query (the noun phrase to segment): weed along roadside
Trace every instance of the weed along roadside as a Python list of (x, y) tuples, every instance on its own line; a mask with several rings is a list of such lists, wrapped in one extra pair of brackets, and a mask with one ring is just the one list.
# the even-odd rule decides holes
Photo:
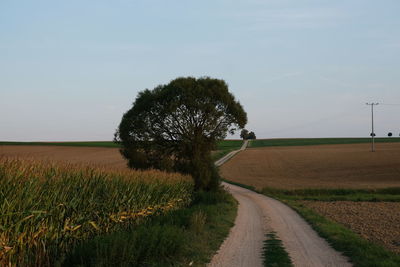
[(67, 256), (64, 262), (65, 266), (108, 266), (112, 265), (120, 266), (204, 266), (210, 261), (211, 257), (219, 247), (228, 234), (236, 215), (237, 202), (228, 193), (221, 191), (217, 193), (203, 192), (195, 193), (193, 202), (188, 207), (173, 211), (165, 215), (152, 218), (137, 227), (131, 229), (97, 237), (79, 245)]
[(263, 252), (264, 264), (265, 267), (273, 267), (277, 266), (282, 267), (293, 267), (292, 261), (291, 260), (288, 254), (284, 248), (282, 242), (277, 238), (276, 233), (272, 232), (266, 234), (266, 239), (264, 242)]

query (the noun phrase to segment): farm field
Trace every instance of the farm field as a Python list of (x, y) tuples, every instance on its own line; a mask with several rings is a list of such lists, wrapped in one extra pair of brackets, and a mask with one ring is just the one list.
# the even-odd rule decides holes
[(27, 158), (38, 160), (48, 160), (56, 162), (66, 162), (80, 164), (90, 164), (96, 166), (100, 166), (109, 169), (117, 169), (122, 170), (128, 169), (125, 160), (121, 155), (118, 148), (90, 147), (48, 146), (40, 146), (4, 145), (0, 147), (0, 157)]
[(81, 242), (98, 236), (123, 230), (139, 223), (149, 216), (160, 215), (174, 209), (187, 206), (191, 202), (193, 185), (190, 177), (172, 173), (166, 173), (158, 171), (112, 171), (105, 169), (98, 169), (82, 165), (45, 163), (37, 161), (4, 159), (0, 160), (0, 221), (1, 230), (0, 239), (0, 266), (53, 266), (69, 252), (73, 247)]
[[(263, 139), (251, 140), (248, 147), (256, 147), (277, 146), (296, 146), (317, 145), (340, 144), (349, 144), (370, 143), (372, 138), (293, 138), (289, 139)], [(400, 138), (392, 137), (394, 138), (375, 138), (375, 143), (389, 143), (400, 142)]]
[(369, 151), (369, 144), (333, 145), (309, 146), (270, 147), (258, 148), (250, 148), (240, 153), (220, 168), (222, 176), (226, 179), (235, 182), (252, 186), (258, 189), (266, 187), (281, 189), (326, 188), (375, 188), (400, 187), (400, 143), (380, 143), (376, 145), (377, 151), (373, 153)]
[[(201, 266), (207, 263), (228, 234), (235, 218), (237, 204), (228, 193), (210, 194), (194, 194), (192, 178), (178, 174), (168, 174), (156, 171), (132, 171), (127, 168), (118, 148), (57, 146), (22, 146), (5, 145), (0, 147), (0, 203), (4, 203), (5, 198), (14, 205), (0, 205), (0, 213), (10, 215), (0, 217), (0, 226), (3, 231), (0, 237), (0, 265), (12, 263), (27, 266), (52, 266), (64, 257), (67, 265), (94, 265), (108, 266), (116, 263), (135, 266), (143, 264), (187, 265), (191, 262)], [(21, 195), (19, 191), (28, 193)], [(91, 262), (82, 261), (87, 259)]]
[(390, 250), (397, 253), (400, 253), (400, 226), (398, 223), (400, 220), (400, 202), (365, 202), (343, 201), (334, 201), (330, 202), (324, 201), (301, 201), (302, 204), (327, 218), (343, 225), (368, 240), (381, 245)]
[(20, 142), (6, 141), (2, 141), (1, 140), (0, 145), (11, 145), (32, 146), (72, 146), (77, 147), (75, 146), (84, 147), (106, 147), (117, 148), (120, 146), (119, 145), (111, 141), (81, 141), (61, 142)]
[[(0, 157), (5, 156), (29, 158), (33, 158), (42, 160), (63, 161), (67, 161), (73, 163), (89, 163), (109, 168), (118, 169), (126, 169), (126, 160), (120, 155), (118, 145), (112, 142), (68, 142), (52, 143), (36, 142), (32, 143), (16, 142), (0, 142)], [(214, 160), (222, 157), (229, 152), (240, 148), (243, 142), (242, 140), (224, 140), (219, 142), (216, 150), (211, 153)]]
[(375, 153), (370, 152), (370, 144), (353, 144), (301, 146), (277, 146), (249, 148), (237, 155), (220, 168), (221, 174), (226, 180), (253, 187), (262, 193), (286, 203), (299, 213), (322, 237), (326, 238), (335, 249), (345, 254), (357, 266), (399, 266), (400, 234), (398, 226), (400, 212), (400, 143), (377, 143)]
[[(60, 142), (22, 142), (4, 141), (0, 141), (0, 146), (12, 145), (13, 146), (56, 146), (89, 147), (100, 147), (115, 148), (119, 148), (119, 145), (111, 141), (82, 141)], [(240, 147), (243, 141), (241, 140), (235, 140), (223, 140), (219, 142), (218, 141), (217, 150), (231, 150), (236, 149)]]

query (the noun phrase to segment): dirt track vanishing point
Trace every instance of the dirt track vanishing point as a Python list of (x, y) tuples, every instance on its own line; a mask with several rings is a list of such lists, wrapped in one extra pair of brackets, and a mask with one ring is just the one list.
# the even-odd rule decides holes
[[(289, 254), (295, 266), (339, 266), (343, 267), (348, 266), (352, 266), (345, 257), (330, 247), (328, 243), (318, 235), (297, 213), (287, 206), (276, 200), (254, 192), (231, 184), (223, 183), (226, 189), (229, 190), (239, 203), (238, 214), (233, 227), (228, 237), (224, 242), (217, 253), (213, 258), (209, 266), (235, 266), (246, 267), (250, 266), (254, 267), (263, 265), (262, 255), (263, 241), (267, 232), (274, 231), (282, 241), (285, 248)], [(231, 158), (227, 156), (224, 161), (219, 161), (215, 164), (222, 164)], [(240, 150), (244, 150), (247, 144), (246, 142)]]

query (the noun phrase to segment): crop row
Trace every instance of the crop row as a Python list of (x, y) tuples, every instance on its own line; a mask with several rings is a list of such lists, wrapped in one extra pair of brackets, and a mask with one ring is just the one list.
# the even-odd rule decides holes
[(127, 228), (133, 227), (150, 216), (161, 214), (185, 206), (190, 202), (193, 186), (190, 178), (186, 176), (156, 171), (114, 171), (98, 169), (86, 166), (69, 165), (10, 159), (0, 159), (0, 265), (36, 266), (53, 265), (61, 260), (63, 256), (78, 243), (96, 236)]

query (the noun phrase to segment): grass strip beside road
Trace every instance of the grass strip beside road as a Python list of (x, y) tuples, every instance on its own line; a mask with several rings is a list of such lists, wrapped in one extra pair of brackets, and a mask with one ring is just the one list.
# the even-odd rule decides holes
[(237, 210), (237, 203), (229, 193), (222, 190), (218, 192), (202, 192), (196, 193), (193, 203), (189, 207), (174, 211), (166, 215), (152, 218), (145, 223), (130, 230), (102, 236), (83, 243), (76, 247), (72, 253), (67, 257), (64, 263), (65, 266), (152, 266), (203, 266), (207, 264), (229, 233), (231, 227), (233, 226)]
[(219, 141), (217, 145), (217, 150), (212, 152), (212, 160), (214, 161), (218, 161), (216, 160), (220, 159), (229, 153), (233, 151), (238, 150), (240, 149), (243, 143), (243, 140), (221, 140), (223, 141)]
[(265, 267), (292, 267), (293, 265), (289, 255), (284, 248), (282, 243), (281, 240), (279, 240), (274, 232), (273, 232), (266, 234), (266, 239), (264, 242), (263, 252), (264, 264)]
[(320, 236), (324, 238), (338, 251), (349, 257), (354, 266), (371, 267), (383, 267), (400, 266), (400, 255), (387, 250), (381, 246), (367, 240), (340, 224), (326, 218), (309, 208), (296, 200), (312, 200), (333, 201), (337, 200), (360, 201), (397, 201), (398, 200), (400, 188), (387, 188), (389, 189), (365, 190), (353, 190), (339, 189), (335, 190), (323, 189), (295, 190), (291, 191), (287, 190), (281, 190), (265, 189), (261, 192), (266, 195), (277, 199), (288, 205), (301, 215), (313, 228)]
[[(372, 138), (294, 138), (292, 139), (262, 139), (252, 140), (248, 143), (250, 148), (258, 147), (279, 146), (300, 146), (317, 145), (340, 144), (349, 144), (370, 143)], [(375, 138), (375, 143), (385, 143), (400, 142), (400, 138), (395, 137), (391, 138)]]
[(395, 202), (400, 202), (400, 188), (396, 187), (391, 188), (375, 189), (303, 189), (289, 190), (268, 188), (264, 188), (261, 192), (265, 195), (280, 199), (291, 200), (302, 200), (325, 201), (371, 201), (376, 202), (380, 201)]

